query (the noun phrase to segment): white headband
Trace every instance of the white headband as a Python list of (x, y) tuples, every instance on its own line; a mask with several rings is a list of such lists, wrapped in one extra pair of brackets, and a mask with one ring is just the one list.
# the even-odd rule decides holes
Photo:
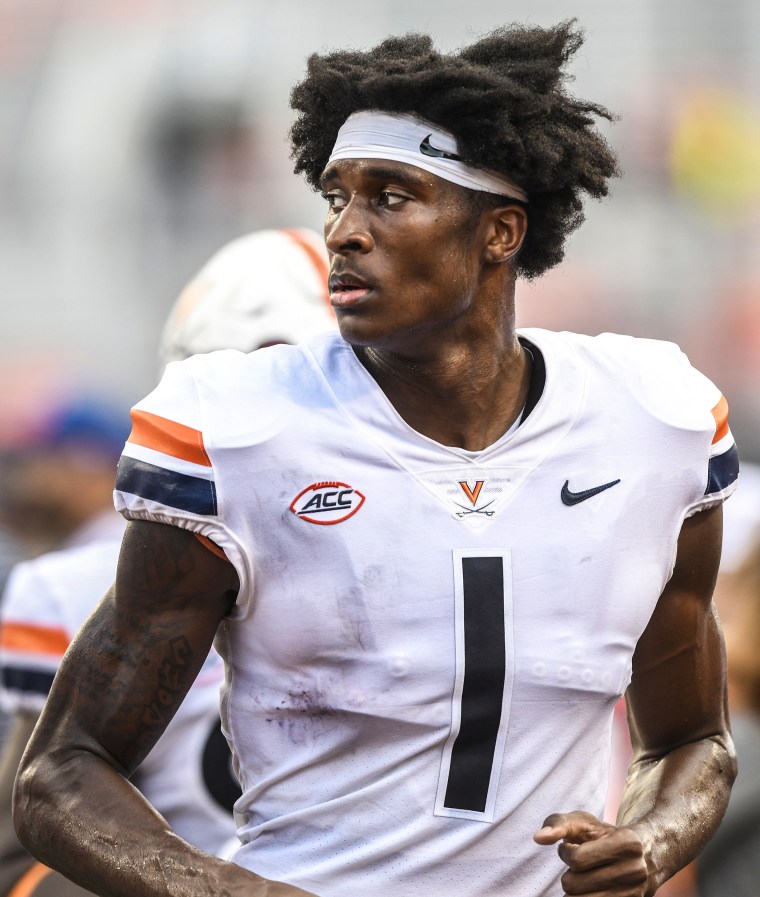
[(329, 162), (346, 159), (383, 159), (397, 161), (413, 165), (466, 188), (507, 196), (528, 203), (526, 192), (505, 176), (493, 171), (476, 168), (463, 161), (458, 154), (457, 142), (453, 135), (411, 114), (391, 114), (375, 111), (364, 111), (351, 114), (340, 128)]

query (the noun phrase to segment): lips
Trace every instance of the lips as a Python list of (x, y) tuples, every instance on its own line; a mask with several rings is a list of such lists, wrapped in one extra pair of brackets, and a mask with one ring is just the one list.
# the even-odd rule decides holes
[(371, 290), (371, 286), (363, 279), (353, 274), (347, 272), (342, 274), (335, 273), (331, 275), (329, 282), (330, 297), (331, 303), (335, 308), (344, 308), (355, 305), (365, 298)]

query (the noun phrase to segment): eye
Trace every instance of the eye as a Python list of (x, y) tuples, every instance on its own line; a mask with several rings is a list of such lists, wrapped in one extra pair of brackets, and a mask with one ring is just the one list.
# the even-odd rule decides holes
[(381, 192), (379, 195), (379, 203), (381, 206), (390, 207), (399, 206), (405, 202), (410, 198), (402, 194), (386, 190)]
[(331, 211), (340, 211), (347, 205), (345, 198), (341, 194), (322, 192), (322, 197), (328, 204)]

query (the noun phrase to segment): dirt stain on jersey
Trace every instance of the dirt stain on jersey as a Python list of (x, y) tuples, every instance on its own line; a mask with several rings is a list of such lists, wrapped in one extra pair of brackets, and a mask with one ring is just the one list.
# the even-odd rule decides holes
[(303, 687), (294, 687), (287, 690), (287, 697), (283, 698), (266, 719), (267, 724), (275, 725), (283, 731), (291, 743), (298, 746), (314, 743), (327, 734), (346, 716), (345, 712), (330, 705), (320, 690)]

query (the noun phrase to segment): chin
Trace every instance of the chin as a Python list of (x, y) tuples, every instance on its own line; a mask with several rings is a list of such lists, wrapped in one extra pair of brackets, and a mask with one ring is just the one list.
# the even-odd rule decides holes
[(371, 346), (378, 345), (378, 335), (375, 329), (359, 316), (348, 310), (338, 310), (336, 315), (339, 331), (342, 338), (348, 343), (355, 346)]

